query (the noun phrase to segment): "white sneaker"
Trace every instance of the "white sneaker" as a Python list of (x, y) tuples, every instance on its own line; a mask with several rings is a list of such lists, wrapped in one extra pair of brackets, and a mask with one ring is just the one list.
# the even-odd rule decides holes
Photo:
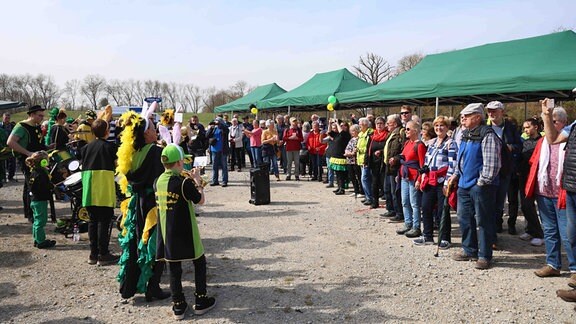
[(351, 193), (350, 195), (349, 193), (349, 197), (354, 197), (357, 195), (355, 193)]
[(362, 199), (360, 198), (365, 198), (365, 195), (359, 194), (358, 193), (357, 198)]
[(530, 242), (531, 245), (536, 246), (542, 246), (544, 243), (543, 239), (537, 238), (532, 238)]
[(528, 241), (532, 239), (532, 236), (531, 235), (527, 233), (524, 233), (519, 236), (519, 237), (521, 240)]

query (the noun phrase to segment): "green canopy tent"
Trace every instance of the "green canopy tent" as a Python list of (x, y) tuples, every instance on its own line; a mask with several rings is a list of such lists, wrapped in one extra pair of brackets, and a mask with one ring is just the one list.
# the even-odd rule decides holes
[(244, 96), (236, 100), (221, 106), (215, 107), (215, 113), (238, 111), (248, 111), (251, 104), (256, 104), (258, 101), (275, 97), (284, 93), (286, 93), (286, 91), (275, 83), (264, 85), (256, 88), (252, 91)]
[(351, 91), (370, 87), (372, 85), (357, 77), (346, 69), (332, 71), (323, 73), (318, 73), (297, 88), (270, 99), (261, 101), (256, 104), (259, 109), (273, 109), (277, 110), (281, 109), (296, 110), (316, 110), (325, 109), (328, 102), (328, 97), (337, 93), (345, 91)]
[(339, 101), (344, 104), (360, 106), (397, 106), (403, 104), (421, 105), (422, 106), (464, 104), (472, 102), (487, 102), (495, 99), (504, 102), (521, 102), (536, 101), (545, 97), (567, 100), (574, 98), (571, 91), (576, 85), (576, 34), (572, 30), (542, 36), (491, 44), (427, 56), (412, 69), (388, 81), (366, 89), (336, 94)]
[(26, 103), (22, 102), (6, 101), (4, 101), (0, 100), (0, 111), (15, 109), (21, 107), (26, 106)]

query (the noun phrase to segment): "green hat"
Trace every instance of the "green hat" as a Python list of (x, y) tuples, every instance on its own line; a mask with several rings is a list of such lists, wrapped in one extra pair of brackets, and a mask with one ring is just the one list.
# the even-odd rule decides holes
[(55, 107), (54, 107), (50, 110), (49, 114), (51, 117), (55, 117), (57, 116), (59, 112), (59, 108)]
[(182, 147), (179, 146), (175, 144), (169, 144), (162, 150), (161, 157), (161, 162), (166, 164), (169, 163), (173, 163), (177, 162), (186, 158), (190, 158), (193, 156), (189, 155), (185, 155), (183, 151)]
[(73, 123), (74, 119), (75, 118), (69, 117), (66, 119), (66, 123), (70, 124)]

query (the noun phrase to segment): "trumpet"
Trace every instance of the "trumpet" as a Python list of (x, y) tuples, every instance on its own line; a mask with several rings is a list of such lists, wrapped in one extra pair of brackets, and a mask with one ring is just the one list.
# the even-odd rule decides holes
[[(181, 176), (194, 180), (194, 177), (191, 171), (189, 170), (182, 170), (180, 174)], [(200, 186), (203, 188), (209, 183), (203, 178), (201, 176), (200, 179), (201, 181)]]

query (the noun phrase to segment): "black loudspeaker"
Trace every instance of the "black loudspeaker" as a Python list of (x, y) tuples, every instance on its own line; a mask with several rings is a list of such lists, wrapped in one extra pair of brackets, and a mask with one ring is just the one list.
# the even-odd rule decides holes
[(250, 203), (256, 205), (264, 205), (270, 203), (270, 182), (269, 178), (268, 163), (255, 168), (250, 169), (250, 188), (251, 196)]

